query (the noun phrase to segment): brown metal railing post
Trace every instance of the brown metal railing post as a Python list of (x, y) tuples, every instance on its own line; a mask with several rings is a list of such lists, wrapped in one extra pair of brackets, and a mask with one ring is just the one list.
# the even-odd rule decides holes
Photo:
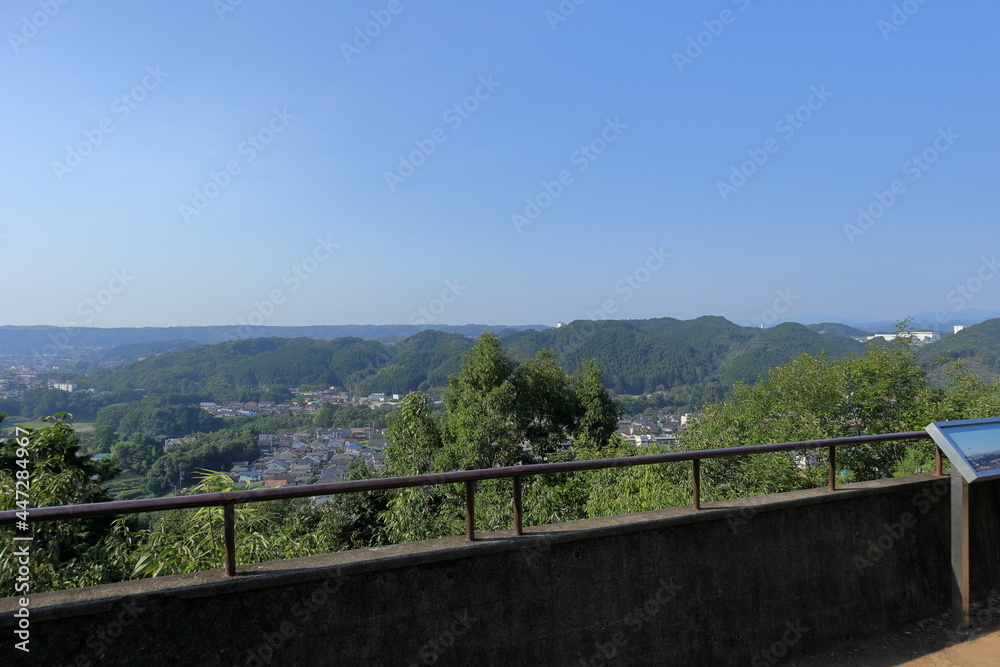
[(693, 508), (697, 510), (701, 510), (700, 503), (700, 459), (693, 459)]
[(468, 541), (475, 541), (475, 493), (476, 481), (466, 481), (466, 537)]
[(935, 476), (943, 476), (943, 469), (942, 452), (939, 447), (935, 446)]
[(829, 449), (828, 466), (829, 466), (828, 473), (828, 491), (836, 491), (836, 448), (830, 445)]
[(521, 495), (522, 487), (522, 478), (519, 476), (513, 476), (513, 519), (514, 525), (513, 527), (515, 536), (520, 536), (523, 534), (522, 521), (522, 499)]
[(235, 508), (234, 504), (227, 504), (223, 506), (224, 522), (225, 562), (226, 575), (233, 577), (236, 573), (235, 525)]

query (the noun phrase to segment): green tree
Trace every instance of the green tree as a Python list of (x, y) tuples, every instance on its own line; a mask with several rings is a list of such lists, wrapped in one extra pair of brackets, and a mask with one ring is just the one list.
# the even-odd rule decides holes
[[(384, 519), (390, 496), (388, 491), (373, 491), (361, 493), (337, 494), (319, 505), (309, 504), (292, 519), (293, 525), (290, 530), (292, 539), (307, 535), (315, 536), (316, 546), (320, 551), (329, 552), (378, 546), (385, 542)], [(348, 466), (345, 481), (370, 479), (377, 477), (375, 470), (361, 459), (357, 459)]]
[[(933, 402), (922, 372), (904, 338), (901, 345), (873, 345), (863, 357), (836, 360), (806, 355), (773, 369), (767, 377), (752, 386), (737, 384), (727, 400), (706, 407), (692, 426), (680, 434), (683, 449), (721, 448), (923, 429), (930, 419)], [(702, 472), (709, 497), (738, 497), (819, 485), (826, 476), (826, 463), (815, 450), (791, 456), (783, 454), (711, 460), (703, 464)], [(857, 481), (891, 476), (912, 445), (908, 443), (882, 443), (838, 449), (838, 469), (849, 473), (848, 480)]]
[(329, 428), (335, 425), (336, 412), (334, 409), (329, 403), (326, 403), (313, 414), (312, 425), (318, 428)]
[(589, 359), (584, 362), (583, 368), (575, 388), (575, 396), (581, 412), (574, 434), (574, 445), (578, 447), (591, 447), (600, 450), (610, 445), (617, 430), (617, 424), (623, 413), (623, 407), (612, 398), (604, 384), (603, 371), (595, 359)]
[[(388, 430), (387, 471), (394, 475), (530, 464), (543, 460), (570, 460), (576, 455), (601, 455), (590, 446), (612, 451), (621, 444), (613, 436), (621, 409), (601, 386), (602, 374), (597, 362), (587, 362), (575, 385), (550, 350), (543, 350), (520, 364), (504, 352), (496, 335), (484, 332), (469, 351), (458, 374), (451, 376), (444, 402), (447, 410), (439, 425), (431, 415), (429, 398), (421, 394), (411, 394), (398, 407)], [(460, 485), (403, 489), (391, 498), (385, 520), (387, 537), (393, 541), (424, 539), (461, 532), (464, 521), (465, 489)], [(588, 485), (584, 476), (555, 475), (525, 478), (523, 490), (527, 523), (538, 523), (583, 518)], [(478, 530), (497, 530), (511, 527), (511, 480), (491, 480), (477, 484), (476, 509)], [(575, 435), (580, 439), (576, 452), (560, 447)]]
[(544, 348), (532, 358), (525, 360), (515, 372), (514, 380), (517, 391), (523, 441), (529, 443), (535, 455), (541, 457), (547, 456), (558, 449), (576, 429), (581, 411), (581, 406), (577, 395), (571, 387), (571, 379), (557, 361), (554, 352)]
[(418, 391), (405, 396), (389, 417), (389, 423), (386, 433), (387, 445), (385, 450), (386, 462), (386, 473), (390, 476), (425, 474), (434, 471), (434, 462), (442, 447), (441, 435), (437, 424), (431, 412), (431, 402), (428, 396)]
[(163, 455), (163, 446), (161, 441), (148, 436), (137, 436), (131, 439), (118, 441), (111, 446), (111, 454), (116, 465), (124, 471), (145, 475), (156, 460)]
[[(219, 568), (224, 566), (224, 527), (223, 510), (218, 506), (163, 512), (149, 529), (132, 531), (122, 521), (116, 525), (117, 536), (112, 553), (116, 561), (130, 563), (132, 577), (149, 577)], [(307, 532), (292, 536), (285, 530), (288, 517), (300, 503), (293, 501), (252, 502), (236, 508), (236, 560), (239, 565), (309, 555), (317, 550), (319, 535)], [(190, 494), (215, 493), (237, 490), (237, 485), (225, 473), (206, 471), (198, 472), (196, 484), (190, 489)]]
[[(96, 462), (80, 452), (80, 446), (69, 415), (62, 414), (49, 418), (51, 425), (35, 430), (19, 431), (0, 445), (0, 510), (18, 509), (16, 487), (18, 473), (26, 470), (31, 508), (102, 502), (112, 499), (102, 485), (117, 474), (118, 470), (107, 461)], [(112, 561), (104, 559), (100, 545), (110, 526), (108, 519), (49, 521), (33, 523), (32, 562), (32, 592), (99, 583), (120, 575)], [(5, 526), (0, 552), (0, 590), (12, 591), (17, 559), (11, 556), (12, 541), (10, 528)], [(19, 461), (27, 461), (24, 468)]]
[(524, 437), (528, 411), (522, 400), (516, 375), (518, 364), (502, 350), (499, 338), (487, 331), (479, 337), (467, 356), (459, 374), (450, 377), (444, 400), (447, 409), (442, 428), (444, 447), (439, 457), (439, 469), (474, 469), (516, 465), (530, 460), (521, 445)]

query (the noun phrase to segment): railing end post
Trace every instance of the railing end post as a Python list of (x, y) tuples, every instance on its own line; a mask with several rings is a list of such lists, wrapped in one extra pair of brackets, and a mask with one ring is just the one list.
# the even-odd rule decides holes
[(700, 474), (701, 460), (697, 458), (693, 460), (693, 509), (697, 510), (701, 510), (700, 495)]
[(836, 449), (834, 445), (829, 446), (828, 467), (828, 491), (836, 491)]
[(522, 476), (513, 476), (513, 528), (515, 536), (523, 536), (522, 508)]
[(475, 493), (476, 481), (466, 481), (466, 537), (467, 541), (475, 541)]
[(235, 519), (235, 505), (231, 503), (223, 505), (224, 523), (225, 563), (225, 568), (227, 576), (236, 576)]

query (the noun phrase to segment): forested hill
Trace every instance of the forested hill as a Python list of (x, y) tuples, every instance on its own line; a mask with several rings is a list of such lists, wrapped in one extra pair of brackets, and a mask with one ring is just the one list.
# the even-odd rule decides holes
[[(76, 378), (82, 386), (114, 392), (142, 389), (149, 393), (179, 393), (205, 396), (214, 400), (266, 400), (278, 397), (287, 386), (345, 387), (358, 394), (377, 392), (398, 393), (446, 386), (448, 375), (456, 373), (473, 340), (461, 335), (427, 330), (393, 345), (354, 337), (323, 341), (306, 338), (266, 338), (189, 347)], [(509, 333), (501, 337), (506, 348), (518, 359), (532, 356), (545, 347), (554, 350), (561, 364), (571, 373), (579, 372), (585, 359), (595, 358), (603, 365), (607, 385), (620, 394), (637, 394), (666, 391), (673, 405), (696, 405), (722, 396), (735, 380), (753, 381), (771, 368), (806, 352), (837, 357), (863, 353), (864, 345), (843, 336), (819, 334), (792, 322), (763, 330), (739, 326), (721, 317), (703, 317), (685, 321), (668, 318), (627, 321), (578, 321), (556, 329)]]
[(857, 339), (866, 337), (869, 333), (864, 330), (851, 326), (845, 324), (828, 322), (807, 325), (809, 329), (818, 333), (825, 334), (837, 334)]
[(199, 345), (158, 355), (108, 370), (101, 370), (76, 380), (82, 385), (102, 391), (116, 392), (139, 389), (151, 394), (175, 393), (198, 394), (218, 400), (269, 400), (267, 392), (305, 385), (324, 386), (347, 386), (375, 373), (391, 356), (385, 344), (358, 338), (341, 338), (330, 341), (319, 341), (308, 338), (258, 338), (210, 345)]
[(923, 366), (932, 366), (942, 359), (953, 359), (964, 358), (971, 370), (989, 377), (1000, 376), (1000, 317), (967, 327), (955, 334), (919, 347), (918, 359)]
[[(306, 326), (209, 326), (112, 328), (36, 326), (0, 326), (0, 354), (28, 355), (57, 353), (61, 351), (96, 350), (135, 345), (140, 350), (144, 344), (185, 341), (194, 344), (212, 344), (238, 339), (275, 337), (286, 338), (306, 337), (319, 340), (353, 337), (384, 342), (393, 342), (405, 339), (431, 327), (427, 325), (328, 325)], [(499, 335), (524, 329), (545, 329), (542, 325), (500, 326), (469, 324), (465, 325), (434, 325), (435, 330), (473, 337), (485, 330), (491, 330)]]
[(739, 326), (719, 316), (706, 316), (691, 320), (665, 318), (629, 321), (577, 321), (560, 328), (540, 332), (526, 331), (504, 336), (505, 345), (515, 356), (526, 357), (545, 347), (554, 349), (560, 362), (572, 373), (578, 372), (584, 359), (596, 358), (604, 367), (606, 384), (619, 394), (638, 394), (665, 391), (672, 394), (677, 404), (697, 404), (722, 397), (736, 380), (754, 381), (772, 367), (793, 359), (804, 351), (813, 354), (825, 353), (832, 358), (862, 354), (866, 346), (844, 336), (819, 334), (799, 324), (787, 323), (763, 330)]

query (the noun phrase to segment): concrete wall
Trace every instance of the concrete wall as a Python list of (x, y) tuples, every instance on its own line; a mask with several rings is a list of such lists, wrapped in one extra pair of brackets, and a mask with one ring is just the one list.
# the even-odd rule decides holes
[[(211, 572), (39, 595), (32, 598), (30, 659), (12, 649), (12, 600), (0, 601), (0, 659), (5, 664), (86, 665), (604, 665), (766, 665), (858, 635), (947, 611), (950, 597), (949, 480), (922, 476), (853, 485), (832, 494), (820, 489), (709, 506), (700, 512), (677, 509), (533, 529), (522, 539), (496, 533), (472, 544), (456, 538), (245, 567), (235, 579)], [(1000, 484), (984, 483), (973, 487), (973, 598), (984, 597), (1000, 583)]]

